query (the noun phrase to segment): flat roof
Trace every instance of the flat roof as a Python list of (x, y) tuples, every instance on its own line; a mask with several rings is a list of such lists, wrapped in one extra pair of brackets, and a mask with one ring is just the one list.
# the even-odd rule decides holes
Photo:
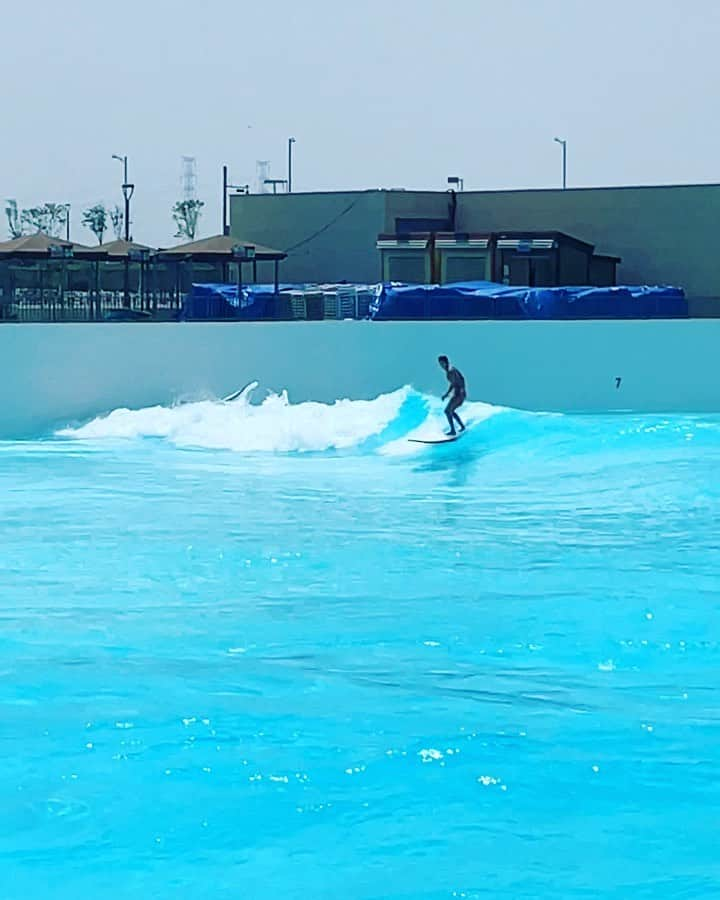
[(253, 197), (272, 198), (277, 201), (295, 196), (306, 196), (359, 195), (372, 193), (442, 195), (453, 193), (457, 195), (482, 194), (497, 194), (514, 193), (518, 194), (537, 193), (574, 193), (586, 191), (654, 190), (720, 188), (720, 182), (698, 183), (606, 185), (572, 186), (564, 188), (558, 186), (513, 188), (492, 188), (457, 191), (446, 189), (431, 189), (377, 188), (317, 191), (294, 191), (290, 194), (285, 193), (277, 194), (236, 194), (230, 195), (233, 200), (240, 198)]
[(563, 187), (493, 189), (462, 191), (466, 194), (511, 193), (574, 193), (586, 191), (609, 191), (632, 190), (661, 190), (715, 188), (720, 188), (720, 183), (713, 183), (661, 184), (635, 185), (608, 185)]

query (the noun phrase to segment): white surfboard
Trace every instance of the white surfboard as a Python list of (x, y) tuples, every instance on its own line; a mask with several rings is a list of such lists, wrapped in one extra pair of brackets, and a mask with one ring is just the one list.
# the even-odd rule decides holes
[(436, 439), (408, 439), (409, 442), (427, 445), (434, 445), (454, 442), (458, 440), (462, 433), (459, 433), (453, 436), (449, 435)]
[(226, 403), (232, 402), (244, 395), (249, 396), (258, 386), (258, 382), (251, 382), (251, 383), (227, 396), (222, 398), (221, 402)]

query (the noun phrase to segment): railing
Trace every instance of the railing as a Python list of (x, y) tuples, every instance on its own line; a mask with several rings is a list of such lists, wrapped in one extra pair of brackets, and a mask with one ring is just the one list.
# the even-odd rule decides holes
[[(17, 289), (11, 297), (0, 295), (0, 323), (68, 323), (134, 321), (169, 321), (182, 319), (190, 321), (316, 321), (368, 319), (374, 294), (372, 290), (350, 286), (324, 287), (288, 290), (264, 295), (261, 302), (252, 303), (239, 310), (218, 296), (186, 302), (185, 295), (170, 291), (143, 295), (118, 291), (103, 291), (98, 294), (74, 291), (61, 292), (56, 289)], [(415, 306), (380, 315), (379, 319), (410, 320), (503, 320), (528, 318), (515, 299), (499, 297), (476, 302), (470, 307), (463, 303), (433, 304), (429, 298)], [(670, 311), (658, 309), (657, 300), (646, 301), (632, 318), (720, 317), (720, 297), (690, 299), (685, 310)], [(574, 318), (611, 319), (629, 317), (626, 311), (622, 316), (607, 310)]]
[(27, 323), (108, 321), (126, 318), (166, 320), (177, 316), (182, 303), (172, 292), (141, 295), (135, 292), (127, 294), (123, 291), (103, 291), (99, 292), (61, 291), (49, 288), (43, 289), (21, 288), (15, 290), (10, 298), (0, 295), (0, 322), (23, 322)]
[[(112, 291), (91, 292), (69, 291), (48, 288), (42, 289), (19, 288), (9, 297), (0, 295), (0, 322), (40, 323), (57, 322), (82, 322), (148, 320), (164, 321), (180, 318), (187, 298), (173, 292), (140, 294), (136, 292)], [(246, 320), (316, 320), (359, 319), (368, 318), (373, 292), (350, 286), (340, 286), (330, 289), (323, 286), (299, 290), (283, 291), (276, 295), (265, 295), (256, 315), (250, 305), (240, 313), (218, 300), (195, 304), (194, 313), (186, 315), (189, 320), (224, 321), (239, 318)]]

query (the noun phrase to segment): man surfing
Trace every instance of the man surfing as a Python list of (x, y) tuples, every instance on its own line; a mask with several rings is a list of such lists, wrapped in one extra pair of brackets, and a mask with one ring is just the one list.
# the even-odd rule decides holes
[(443, 401), (451, 397), (445, 409), (445, 413), (451, 429), (447, 434), (452, 437), (456, 436), (455, 422), (459, 425), (461, 433), (465, 430), (465, 426), (457, 413), (457, 409), (466, 401), (466, 385), (464, 377), (457, 368), (451, 367), (447, 356), (443, 355), (438, 357), (439, 366), (446, 372), (449, 388), (443, 396)]

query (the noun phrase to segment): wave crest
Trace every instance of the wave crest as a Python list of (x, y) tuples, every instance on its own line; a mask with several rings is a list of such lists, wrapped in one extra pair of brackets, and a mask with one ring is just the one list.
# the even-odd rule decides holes
[[(122, 440), (152, 438), (165, 440), (178, 447), (229, 450), (239, 452), (318, 452), (365, 447), (372, 450), (390, 450), (399, 443), (407, 447), (407, 437), (434, 437), (441, 433), (444, 423), (441, 404), (437, 399), (424, 396), (407, 387), (371, 400), (341, 399), (329, 404), (317, 402), (290, 403), (287, 392), (267, 395), (259, 404), (251, 401), (258, 384), (251, 384), (229, 401), (208, 400), (181, 404), (169, 407), (158, 406), (137, 410), (119, 409), (76, 428), (67, 428), (57, 433), (62, 437), (77, 440)], [(468, 404), (464, 409), (469, 423), (486, 418), (499, 409), (485, 404)]]

